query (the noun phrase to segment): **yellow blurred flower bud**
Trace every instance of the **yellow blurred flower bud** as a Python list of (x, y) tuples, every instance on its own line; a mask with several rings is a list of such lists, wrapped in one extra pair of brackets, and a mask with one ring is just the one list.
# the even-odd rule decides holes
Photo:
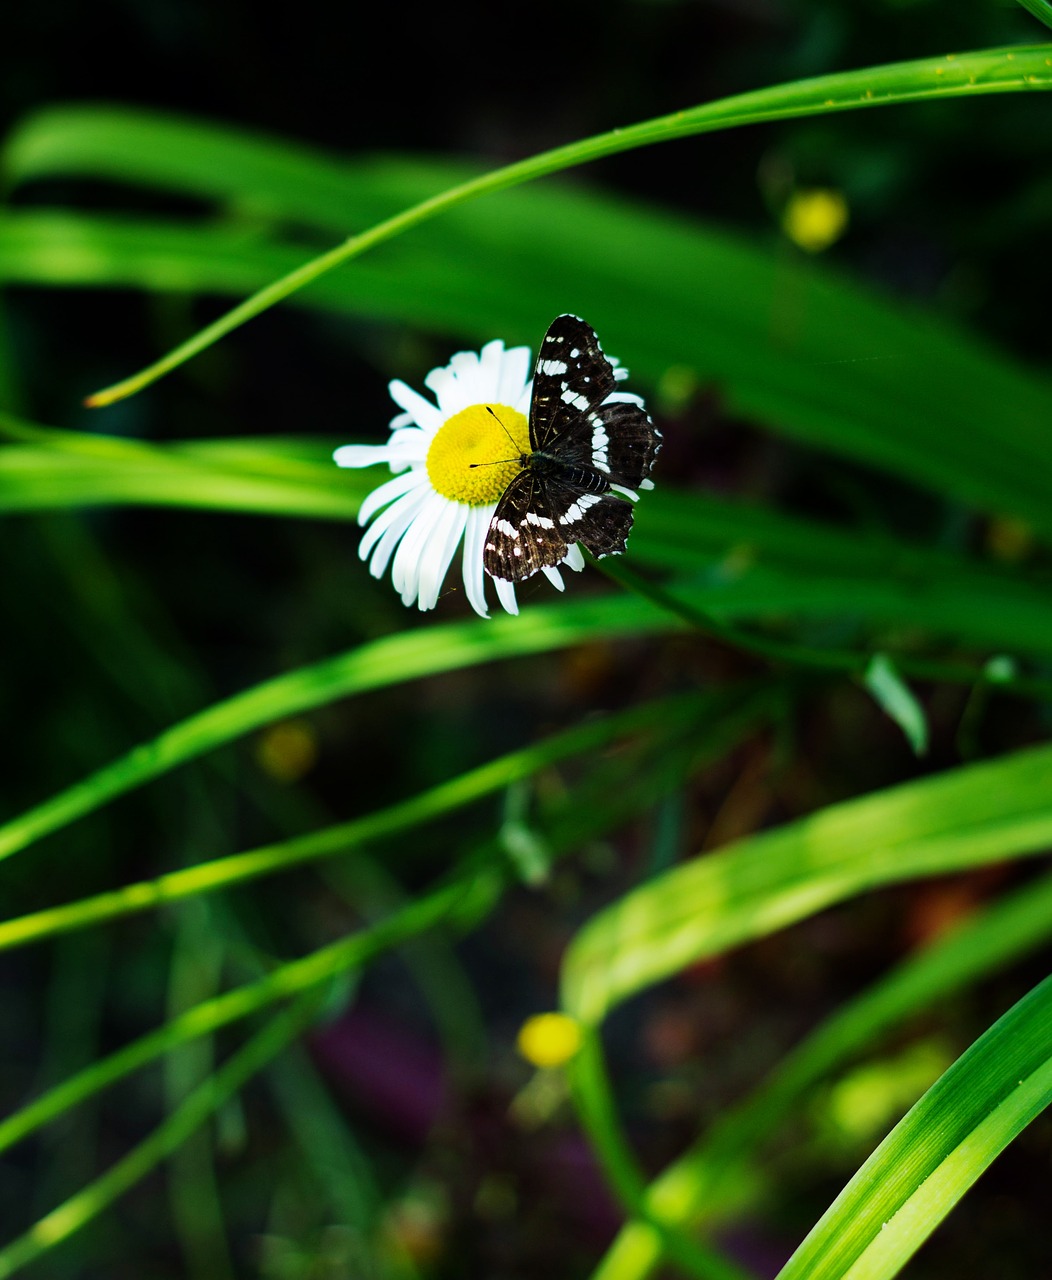
[(840, 191), (822, 188), (797, 190), (789, 199), (782, 215), (782, 226), (786, 235), (801, 248), (810, 253), (821, 252), (841, 237), (848, 224), (849, 212), (846, 199)]
[(563, 1065), (577, 1054), (581, 1044), (582, 1036), (579, 1022), (567, 1015), (553, 1012), (532, 1016), (522, 1025), (517, 1038), (517, 1047), (521, 1055), (534, 1066), (544, 1068)]

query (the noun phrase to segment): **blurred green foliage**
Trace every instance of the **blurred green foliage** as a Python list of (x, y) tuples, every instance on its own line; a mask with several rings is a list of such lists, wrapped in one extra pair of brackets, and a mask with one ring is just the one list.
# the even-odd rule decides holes
[[(495, 24), (483, 10), (362, 16), (309, 4), (279, 17), (239, 2), (81, 6), (59, 0), (12, 13), (0, 83), (5, 201), (0, 217), (0, 553), (7, 585), (3, 863), (0, 1274), (269, 1278), (512, 1276), (774, 1275), (818, 1221), (787, 1275), (894, 1274), (965, 1190), (971, 1211), (948, 1219), (910, 1268), (917, 1276), (1035, 1275), (1046, 1270), (1047, 1127), (1049, 887), (1028, 863), (1048, 849), (1052, 384), (1047, 369), (1048, 128), (1046, 4), (951, 6), (936, 1), (536, 4)], [(357, 561), (354, 516), (374, 477), (330, 466), (333, 445), (384, 437), (391, 376), (415, 385), (454, 350), (495, 336), (532, 345), (561, 310), (581, 312), (628, 367), (666, 435), (653, 492), (642, 502), (620, 586), (589, 571), (561, 598), (531, 581), (520, 618), (478, 621), (452, 589), (433, 618), (411, 613)], [(605, 156), (585, 169), (467, 203), (317, 280), (140, 395), (92, 413), (82, 398), (176, 347), (246, 294), (419, 200), (531, 154), (712, 100), (810, 77), (1007, 45), (976, 65), (981, 86), (1026, 62), (1017, 91), (780, 120)], [(838, 1076), (907, 1107), (902, 1064), (935, 1040), (953, 1065), (875, 1153), (829, 1144)], [(581, 1055), (540, 1087), (513, 1047), (520, 1023), (559, 1000), (589, 1028)], [(789, 238), (795, 197), (832, 191), (848, 217), (823, 240)], [(919, 72), (896, 67), (873, 85), (908, 84)]]

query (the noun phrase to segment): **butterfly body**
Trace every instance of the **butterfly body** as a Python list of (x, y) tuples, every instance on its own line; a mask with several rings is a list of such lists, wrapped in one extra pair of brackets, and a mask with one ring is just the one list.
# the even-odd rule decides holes
[(615, 486), (635, 491), (644, 483), (660, 448), (661, 435), (639, 403), (631, 399), (607, 399), (618, 387), (613, 365), (603, 353), (593, 329), (575, 315), (557, 316), (542, 341), (535, 369), (529, 421), (531, 452), (520, 457), (521, 469), (499, 500), (488, 530), (483, 555), (484, 569), (493, 577), (517, 582), (562, 562), (571, 546), (580, 541), (596, 557), (623, 552), (634, 515), (632, 502), (614, 492)]

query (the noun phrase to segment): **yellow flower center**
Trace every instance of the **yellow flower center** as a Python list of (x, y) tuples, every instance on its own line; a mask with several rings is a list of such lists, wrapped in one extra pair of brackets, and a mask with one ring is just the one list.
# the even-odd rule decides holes
[(426, 457), (426, 467), (431, 484), (435, 491), (452, 500), (474, 506), (495, 503), (522, 468), (521, 459), (531, 453), (527, 419), (515, 409), (500, 404), (482, 405), (469, 406), (446, 421), (434, 437)]

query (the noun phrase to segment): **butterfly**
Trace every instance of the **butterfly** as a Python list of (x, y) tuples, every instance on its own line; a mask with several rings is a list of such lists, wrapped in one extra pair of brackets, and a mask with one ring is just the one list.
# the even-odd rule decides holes
[(484, 543), (483, 566), (491, 577), (512, 581), (525, 580), (543, 568), (560, 564), (573, 544), (581, 542), (595, 557), (623, 553), (633, 520), (633, 503), (612, 491), (616, 485), (637, 491), (645, 482), (661, 446), (661, 434), (639, 403), (616, 400), (604, 403), (617, 386), (613, 365), (603, 352), (594, 330), (578, 316), (563, 314), (554, 319), (542, 340), (535, 368), (529, 419), (530, 452), (518, 458), (523, 469), (513, 478), (498, 501)]

